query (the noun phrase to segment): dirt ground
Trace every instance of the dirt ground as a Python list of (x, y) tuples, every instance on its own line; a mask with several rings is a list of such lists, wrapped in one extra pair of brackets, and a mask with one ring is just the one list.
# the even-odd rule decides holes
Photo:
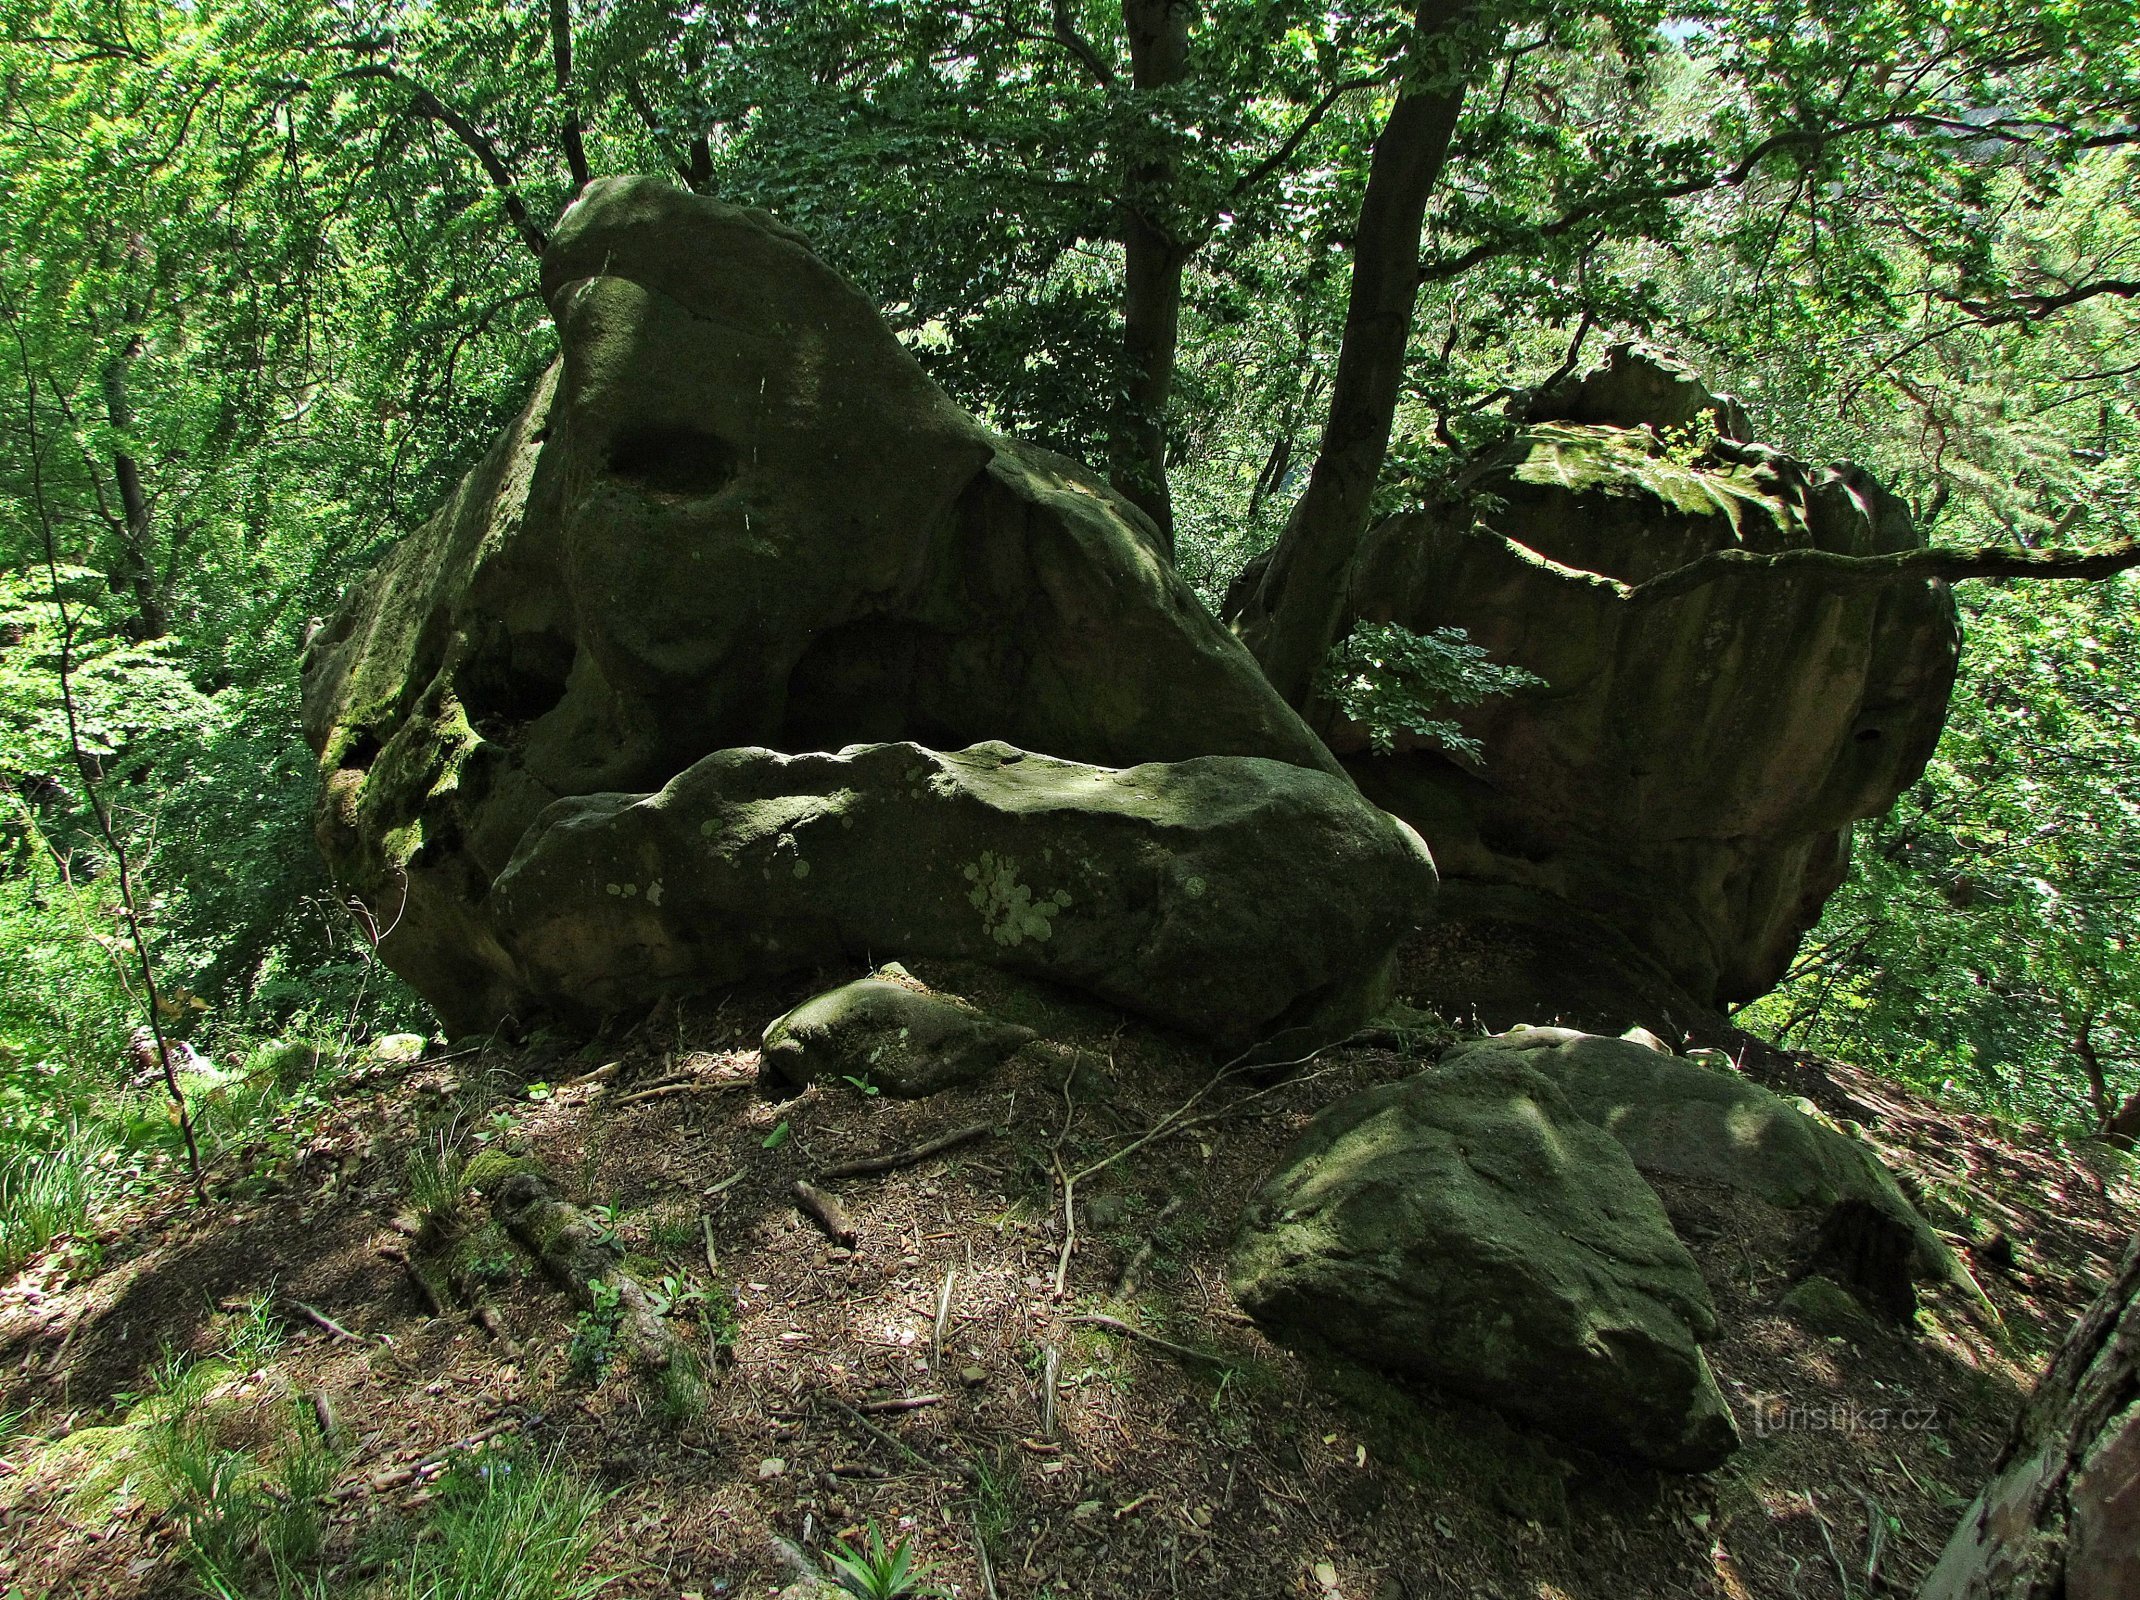
[[(282, 1166), (226, 1164), (204, 1206), (177, 1196), (106, 1225), (104, 1264), (89, 1275), (57, 1251), (0, 1289), (0, 1413), (26, 1411), (0, 1465), (0, 1595), (146, 1597), (189, 1593), (171, 1522), (126, 1499), (86, 1517), (36, 1443), (114, 1416), (167, 1346), (204, 1356), (228, 1345), (246, 1300), (269, 1293), (289, 1336), (238, 1392), (325, 1399), (350, 1447), (328, 1551), (350, 1594), (361, 1594), (365, 1529), (418, 1511), (455, 1449), (509, 1431), (592, 1477), (608, 1494), (597, 1561), (617, 1596), (765, 1596), (793, 1579), (775, 1538), (812, 1552), (870, 1521), (909, 1536), (957, 1596), (1596, 1600), (1675, 1596), (1809, 1600), (1912, 1592), (1977, 1484), (2045, 1354), (2109, 1274), (2140, 1216), (2120, 1157), (2067, 1152), (2045, 1132), (1949, 1113), (1857, 1069), (1772, 1057), (1747, 1069), (1861, 1127), (1958, 1243), (2000, 1234), (1969, 1257), (2004, 1325), (1930, 1290), (1915, 1325), (1821, 1338), (1778, 1309), (1803, 1249), (1803, 1220), (1694, 1184), (1665, 1188), (1666, 1205), (1702, 1265), (1726, 1330), (1709, 1355), (1746, 1438), (1733, 1462), (1705, 1478), (1670, 1477), (1595, 1458), (1457, 1400), (1305, 1360), (1266, 1341), (1231, 1303), (1222, 1264), (1240, 1207), (1318, 1105), (1419, 1069), (1438, 1045), (1338, 1049), (1277, 1080), (1231, 1071), (1182, 1041), (973, 972), (915, 969), (1044, 1033), (984, 1085), (905, 1103), (834, 1082), (781, 1101), (755, 1089), (756, 1037), (772, 1015), (847, 972), (655, 1018), (592, 1046), (460, 1052), (350, 1088)], [(714, 1361), (704, 1408), (684, 1415), (629, 1370), (590, 1383), (570, 1360), (577, 1308), (521, 1262), (501, 1261), (491, 1297), (506, 1345), (451, 1303), (434, 1316), (409, 1272), (408, 1152), (438, 1130), (533, 1155), (623, 1239), (641, 1276), (679, 1294), (677, 1326)], [(858, 1230), (849, 1249), (794, 1206), (794, 1180), (980, 1123), (985, 1131), (947, 1153), (880, 1175), (826, 1180)], [(1063, 1176), (1075, 1174), (1075, 1239), (1065, 1239)]]

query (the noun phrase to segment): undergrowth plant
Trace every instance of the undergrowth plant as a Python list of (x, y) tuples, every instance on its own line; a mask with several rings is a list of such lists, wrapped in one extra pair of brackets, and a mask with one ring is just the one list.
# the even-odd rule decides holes
[(87, 1234), (91, 1211), (99, 1192), (99, 1170), (110, 1142), (98, 1131), (76, 1127), (59, 1143), (47, 1149), (21, 1148), (0, 1154), (0, 1275), (10, 1274), (61, 1237)]
[(594, 1522), (605, 1497), (556, 1463), (522, 1445), (492, 1446), (462, 1459), (441, 1480), (437, 1508), (383, 1600), (579, 1600), (599, 1593), (607, 1576), (584, 1571), (598, 1537)]
[(1363, 726), (1376, 753), (1391, 754), (1399, 734), (1410, 734), (1475, 763), (1483, 759), (1482, 747), (1442, 713), (1541, 685), (1544, 681), (1521, 667), (1495, 662), (1459, 628), (1439, 628), (1422, 635), (1395, 623), (1360, 623), (1327, 654), (1317, 690), (1346, 718)]
[(910, 1540), (902, 1539), (888, 1547), (875, 1520), (869, 1522), (863, 1543), (828, 1551), (826, 1559), (838, 1586), (857, 1600), (915, 1600), (942, 1595), (940, 1588), (922, 1581), (930, 1568), (916, 1560)]

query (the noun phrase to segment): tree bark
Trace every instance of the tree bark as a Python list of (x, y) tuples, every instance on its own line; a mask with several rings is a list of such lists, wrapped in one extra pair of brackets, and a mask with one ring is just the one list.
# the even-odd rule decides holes
[(2024, 1409), (1986, 1487), (1963, 1516), (1918, 1600), (2129, 1600), (2140, 1593), (2140, 1241), (2135, 1241), (2111, 1285), (2082, 1316)]
[[(1153, 519), (1170, 554), (1173, 547), (1173, 523), (1166, 463), (1166, 416), (1177, 354), (1184, 268), (1189, 252), (1171, 215), (1176, 162), (1164, 149), (1171, 138), (1153, 127), (1163, 151), (1134, 165), (1127, 176), (1123, 238), (1125, 253), (1123, 405), (1111, 449), (1113, 485)], [(1181, 82), (1187, 74), (1190, 7), (1186, 0), (1123, 0), (1123, 16), (1130, 47), (1133, 89), (1151, 95)]]
[(1365, 529), (1399, 398), (1419, 282), (1418, 260), (1425, 209), (1444, 168), (1470, 78), (1480, 60), (1478, 0), (1422, 0), (1415, 12), (1412, 52), (1403, 86), (1374, 148), (1354, 245), (1353, 277), (1328, 418), (1307, 489), (1290, 516), (1260, 583), (1237, 621), (1273, 685), (1296, 708), (1305, 704), (1337, 626), (1348, 571)]
[(140, 336), (134, 334), (106, 365), (103, 386), (107, 418), (117, 438), (113, 451), (113, 470), (120, 497), (122, 518), (122, 548), (118, 568), (110, 575), (114, 591), (132, 590), (137, 612), (135, 635), (141, 641), (163, 637), (169, 630), (168, 610), (163, 599), (155, 563), (152, 512), (137, 459), (126, 445), (136, 422), (127, 385), (131, 367), (142, 351)]
[(549, 0), (548, 7), (556, 85), (561, 105), (560, 120), (560, 142), (576, 188), (582, 188), (590, 181), (590, 170), (584, 146), (583, 121), (573, 80), (573, 50), (570, 0)]

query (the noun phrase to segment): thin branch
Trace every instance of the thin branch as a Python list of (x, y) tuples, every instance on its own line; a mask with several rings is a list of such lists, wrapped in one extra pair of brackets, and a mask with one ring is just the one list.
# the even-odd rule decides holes
[(1872, 556), (1855, 556), (1811, 548), (1764, 553), (1735, 548), (1714, 551), (1635, 586), (1616, 585), (1631, 604), (1653, 603), (1681, 595), (1731, 574), (1757, 570), (1810, 578), (1834, 589), (1856, 589), (1902, 580), (1942, 580), (1948, 582), (1989, 579), (2016, 579), (2098, 581), (2140, 566), (2140, 541), (2126, 540), (2091, 550), (2020, 550), (1998, 546), (1964, 549), (1936, 546)]
[(1052, 0), (1052, 38), (1082, 64), (1100, 87), (1112, 87), (1116, 80), (1115, 72), (1094, 47), (1077, 29), (1070, 16), (1069, 0)]
[(75, 619), (60, 580), (52, 521), (42, 473), (43, 448), (37, 411), (37, 384), (20, 315), (12, 296), (0, 287), (0, 305), (16, 346), (25, 385), (26, 438), (33, 500), (42, 536), (42, 551), (61, 627), (58, 679), (71, 753), (98, 831), (113, 858), (126, 924), (144, 985), (148, 1030), (186, 1148), (189, 1173), (197, 1196), (205, 1198), (200, 1154), (191, 1115), (160, 1020), (161, 1000), (139, 910), (130, 855), (115, 826), (83, 742), (73, 687), (73, 656), (76, 633)]
[(409, 92), (411, 113), (443, 124), (476, 158), (499, 196), (502, 207), (526, 246), (539, 258), (548, 245), (547, 233), (535, 222), (519, 190), (517, 180), (491, 140), (466, 117), (445, 104), (431, 90), (398, 69), (387, 64), (370, 64), (345, 70), (336, 76), (346, 79), (375, 79), (388, 82)]
[(1230, 191), (1231, 197), (1237, 199), (1285, 166), (1305, 139), (1341, 98), (1347, 94), (1390, 83), (1394, 79), (1385, 74), (1348, 80), (1333, 87), (1307, 112), (1301, 121), (1275, 151), (1237, 180)]

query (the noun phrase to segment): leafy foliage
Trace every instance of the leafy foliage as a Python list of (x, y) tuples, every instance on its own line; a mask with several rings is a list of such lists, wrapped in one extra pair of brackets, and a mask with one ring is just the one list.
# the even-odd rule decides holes
[(1543, 680), (1522, 668), (1495, 662), (1459, 628), (1439, 628), (1422, 635), (1397, 624), (1360, 624), (1328, 653), (1320, 690), (1344, 717), (1363, 726), (1375, 751), (1389, 754), (1404, 733), (1476, 762), (1482, 758), (1481, 746), (1454, 722), (1435, 714), (1446, 709), (1474, 706), (1492, 698), (1543, 685)]

